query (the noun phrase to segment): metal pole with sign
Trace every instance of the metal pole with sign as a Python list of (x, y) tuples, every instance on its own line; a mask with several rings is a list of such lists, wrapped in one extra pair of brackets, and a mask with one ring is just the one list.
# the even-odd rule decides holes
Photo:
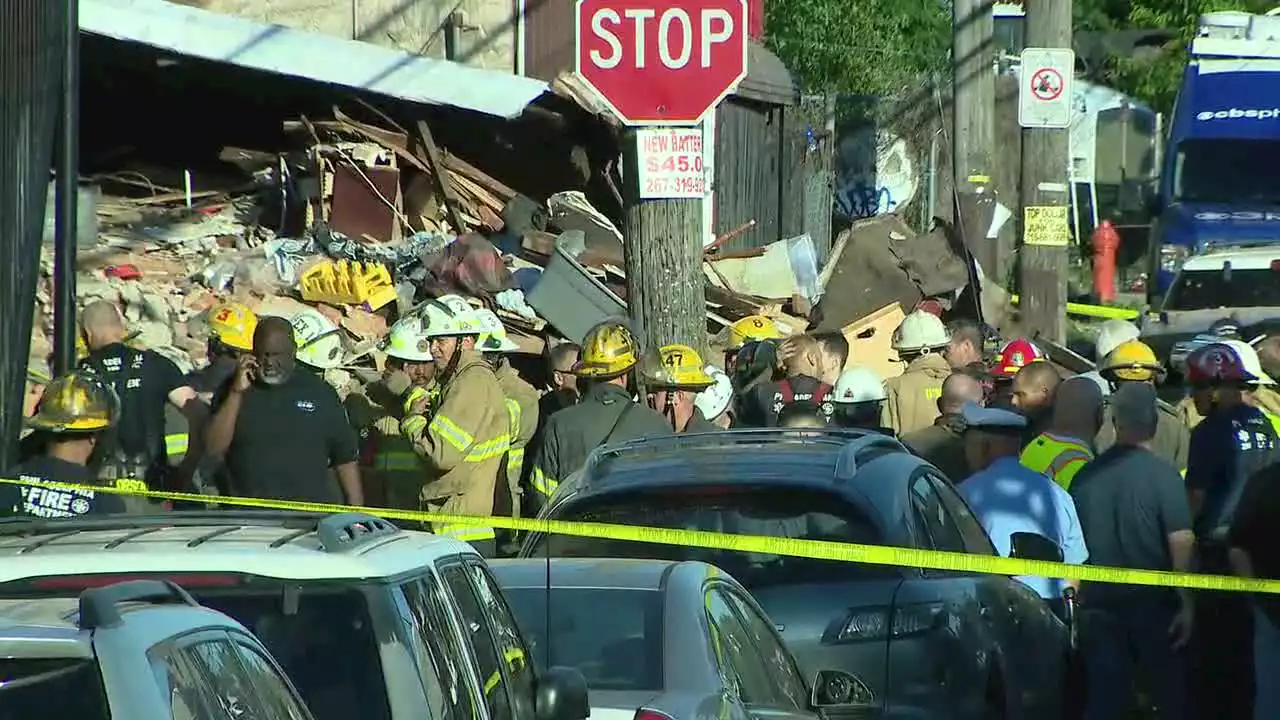
[(1072, 85), (1075, 57), (1071, 48), (1071, 0), (1032, 0), (1026, 4), (1026, 32), (1028, 47), (1021, 53), (1018, 113), (1022, 134), (1020, 200), (1022, 207), (1021, 245), (1019, 250), (1020, 282), (1020, 311), (1023, 327), (1059, 343), (1065, 342), (1068, 249), (1071, 242), (1069, 133), (1072, 111)]
[(643, 345), (650, 349), (673, 343), (687, 344), (706, 356), (705, 304), (703, 270), (704, 224), (703, 205), (711, 190), (712, 171), (701, 123), (746, 75), (748, 26), (746, 0), (578, 0), (576, 7), (576, 70), (586, 84), (594, 90), (624, 126), (622, 174), (625, 215), (623, 230), (629, 313)]

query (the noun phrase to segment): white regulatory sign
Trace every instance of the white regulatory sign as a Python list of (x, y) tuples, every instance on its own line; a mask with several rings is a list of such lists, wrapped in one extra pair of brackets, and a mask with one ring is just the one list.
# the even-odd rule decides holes
[(702, 128), (669, 128), (642, 128), (636, 130), (638, 165), (639, 197), (643, 199), (702, 198), (708, 193), (707, 168), (704, 161)]
[(1021, 54), (1020, 68), (1018, 116), (1020, 126), (1027, 128), (1065, 129), (1070, 126), (1072, 106), (1072, 83), (1075, 61), (1074, 53), (1071, 49), (1055, 48), (1025, 48)]

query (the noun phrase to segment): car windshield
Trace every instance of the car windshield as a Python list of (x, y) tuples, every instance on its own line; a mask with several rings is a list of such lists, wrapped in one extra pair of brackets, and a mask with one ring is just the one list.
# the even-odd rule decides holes
[[(576, 504), (553, 514), (556, 519), (768, 536), (782, 538), (880, 545), (884, 543), (881, 531), (862, 511), (831, 493), (789, 488), (785, 490), (711, 486), (677, 491), (668, 487), (660, 492), (618, 493)], [(655, 543), (643, 543), (556, 535), (539, 539), (532, 554), (566, 557), (622, 557), (701, 561), (720, 567), (748, 588), (807, 583), (826, 583), (895, 576), (898, 571), (882, 566)]]
[(1230, 203), (1235, 202), (1280, 203), (1280, 184), (1276, 183), (1272, 169), (1280, 164), (1280, 140), (1268, 139), (1243, 139), (1203, 138), (1185, 140), (1178, 145), (1173, 182), (1173, 201), (1180, 202)]
[(95, 661), (78, 659), (0, 659), (0, 720), (30, 720), (34, 718), (74, 718), (78, 720), (108, 720), (111, 716), (108, 708), (98, 667)]
[(373, 623), (364, 594), (356, 588), (303, 587), (298, 588), (295, 605), (292, 588), (287, 592), (280, 586), (266, 592), (192, 592), (200, 602), (237, 620), (256, 635), (294, 683), (316, 720), (347, 720), (354, 717), (382, 720), (391, 718)]
[(569, 666), (581, 671), (592, 690), (653, 691), (662, 690), (663, 643), (662, 594), (656, 590), (624, 589), (556, 589), (552, 591), (550, 616), (547, 611), (547, 591), (540, 588), (503, 588), (538, 665)]
[(1220, 269), (1208, 270), (1182, 270), (1169, 291), (1162, 309), (1170, 311), (1187, 311), (1222, 308), (1253, 307), (1280, 307), (1280, 273), (1269, 269), (1244, 269), (1225, 272)]

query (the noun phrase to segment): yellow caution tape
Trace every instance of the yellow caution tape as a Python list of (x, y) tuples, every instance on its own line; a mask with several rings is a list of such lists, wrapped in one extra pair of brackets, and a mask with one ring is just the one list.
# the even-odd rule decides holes
[(1106, 583), (1223, 591), (1280, 594), (1280, 581), (1226, 576), (1071, 564), (928, 550), (642, 526), (629, 526), (592, 522), (463, 515), (372, 507), (158, 491), (127, 490), (116, 487), (0, 479), (0, 484), (41, 486), (68, 491), (89, 491), (164, 500), (313, 513), (364, 513), (387, 519), (473, 527), (499, 528), (519, 531), (808, 558), (899, 567), (907, 567), (984, 574), (1031, 576)]
[[(1066, 309), (1067, 314), (1079, 316), (1090, 317), (1107, 320), (1112, 319), (1135, 320), (1141, 315), (1137, 309), (1076, 303), (1068, 302)], [(1020, 299), (1018, 295), (1012, 295), (1009, 300), (1013, 305), (1018, 305)]]

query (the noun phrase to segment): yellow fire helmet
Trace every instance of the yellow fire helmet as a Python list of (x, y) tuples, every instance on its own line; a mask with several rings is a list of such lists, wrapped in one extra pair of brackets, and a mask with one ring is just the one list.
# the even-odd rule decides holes
[(243, 304), (230, 302), (216, 306), (210, 311), (208, 323), (211, 336), (230, 348), (247, 352), (253, 350), (253, 337), (258, 321), (256, 314)]
[(670, 344), (659, 349), (657, 361), (652, 367), (646, 367), (642, 373), (646, 386), (651, 389), (675, 389), (700, 391), (714, 385), (715, 379), (705, 371), (705, 364), (697, 351), (690, 346), (679, 344)]
[(607, 379), (620, 376), (632, 369), (638, 362), (638, 347), (635, 337), (625, 323), (617, 320), (606, 320), (591, 328), (584, 337), (579, 361), (572, 367), (571, 372), (575, 375), (588, 378)]
[(90, 372), (77, 371), (54, 378), (46, 388), (36, 413), (28, 422), (34, 429), (57, 433), (95, 432), (109, 428), (117, 421), (119, 414), (119, 399), (113, 389)]
[(742, 347), (747, 341), (757, 341), (782, 338), (781, 333), (773, 320), (761, 315), (751, 315), (738, 320), (729, 326), (729, 336), (727, 350), (736, 350)]
[(1107, 356), (1099, 370), (1100, 374), (1109, 379), (1131, 381), (1155, 381), (1164, 372), (1153, 350), (1146, 344), (1138, 340), (1130, 340), (1119, 345)]

